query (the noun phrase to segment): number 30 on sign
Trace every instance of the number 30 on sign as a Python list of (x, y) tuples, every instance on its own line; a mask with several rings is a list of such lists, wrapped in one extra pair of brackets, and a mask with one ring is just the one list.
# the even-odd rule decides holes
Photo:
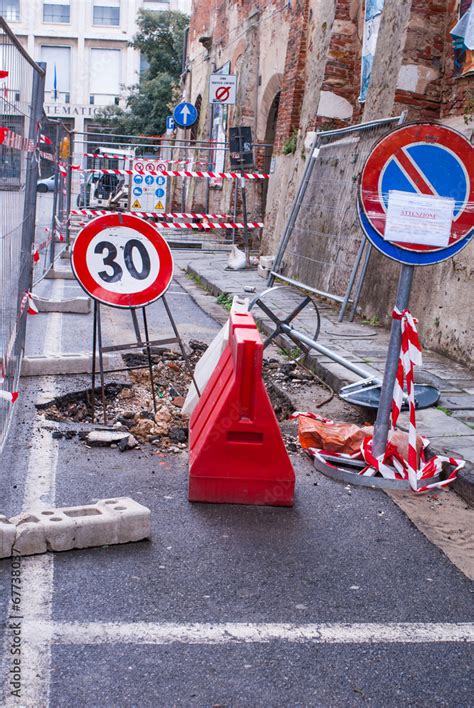
[(81, 230), (75, 240), (71, 257), (72, 268), (75, 276), (82, 287), (90, 297), (106, 305), (123, 308), (143, 307), (160, 298), (169, 287), (173, 273), (173, 260), (168, 244), (151, 224), (135, 216), (116, 214), (111, 214), (96, 218)]

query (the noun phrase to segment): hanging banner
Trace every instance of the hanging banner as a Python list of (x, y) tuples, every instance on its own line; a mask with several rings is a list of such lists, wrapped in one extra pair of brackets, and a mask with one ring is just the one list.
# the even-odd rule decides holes
[(362, 55), (361, 80), (361, 87), (359, 101), (362, 103), (366, 101), (370, 81), (380, 25), (381, 17), (385, 0), (366, 0)]
[[(213, 143), (219, 143), (224, 145), (226, 141), (227, 131), (228, 109), (227, 104), (220, 102), (212, 102), (212, 120), (211, 139)], [(219, 144), (213, 151), (212, 155), (213, 169), (214, 172), (224, 172), (225, 160), (225, 151)], [(223, 184), (223, 177), (217, 176), (210, 179), (210, 186), (216, 188), (222, 188)], [(227, 76), (230, 74), (230, 62), (228, 62), (213, 74)]]
[(462, 0), (460, 8), (460, 19), (450, 31), (452, 37), (454, 54), (454, 76), (464, 76), (474, 73), (474, 6), (471, 0)]

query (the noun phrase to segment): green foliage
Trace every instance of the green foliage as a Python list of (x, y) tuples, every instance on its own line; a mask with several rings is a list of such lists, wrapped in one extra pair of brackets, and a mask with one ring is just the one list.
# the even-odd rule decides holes
[(227, 311), (230, 311), (232, 306), (233, 299), (233, 295), (232, 295), (228, 293), (223, 293), (217, 297), (216, 302), (220, 305), (224, 307)]
[(188, 15), (174, 11), (150, 12), (139, 10), (137, 19), (138, 31), (130, 45), (139, 50), (150, 65), (142, 75), (140, 83), (128, 88), (125, 110), (117, 106), (109, 106), (103, 109), (98, 116), (100, 123), (116, 133), (152, 135), (160, 135), (165, 131), (166, 121), (179, 90), (179, 82), (182, 65), (182, 52), (184, 31), (189, 21)]
[(362, 320), (362, 323), (373, 327), (377, 327), (381, 324), (378, 316), (374, 316), (369, 319), (366, 319)]
[(282, 151), (283, 155), (294, 154), (297, 146), (297, 131), (295, 130), (288, 139), (283, 146)]

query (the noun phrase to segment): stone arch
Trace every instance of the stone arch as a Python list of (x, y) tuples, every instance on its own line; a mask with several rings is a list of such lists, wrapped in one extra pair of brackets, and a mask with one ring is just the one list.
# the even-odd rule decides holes
[(268, 125), (269, 115), (274, 105), (275, 97), (281, 92), (283, 79), (283, 74), (277, 73), (272, 76), (267, 83), (260, 102), (257, 125), (257, 136), (259, 140), (264, 140)]

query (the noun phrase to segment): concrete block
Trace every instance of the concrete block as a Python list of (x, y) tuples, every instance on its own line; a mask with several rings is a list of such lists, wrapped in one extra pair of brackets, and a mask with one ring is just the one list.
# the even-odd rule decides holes
[(268, 256), (260, 256), (259, 261), (259, 265), (263, 268), (268, 270), (272, 268), (274, 261), (275, 257), (274, 256), (270, 256), (266, 255)]
[(13, 550), (20, 555), (30, 555), (52, 551), (60, 551), (133, 542), (151, 537), (150, 510), (128, 497), (117, 497), (110, 499), (100, 500), (96, 504), (90, 505), (41, 510), (34, 513), (24, 513), (9, 520), (16, 530), (16, 538), (13, 545)]
[(261, 278), (266, 279), (267, 279), (270, 273), (270, 269), (265, 268), (261, 265), (259, 264), (257, 268), (257, 273)]
[(55, 300), (42, 298), (35, 295), (34, 301), (38, 308), (39, 312), (54, 312), (78, 314), (89, 314), (91, 310), (91, 302), (90, 298), (84, 297), (77, 297), (64, 300)]
[(71, 270), (51, 268), (45, 275), (45, 279), (56, 279), (75, 280), (75, 276)]
[(11, 556), (12, 550), (16, 535), (16, 527), (12, 524), (10, 522), (6, 516), (0, 514), (0, 558), (6, 558)]
[[(21, 375), (25, 377), (30, 376), (64, 375), (73, 374), (91, 373), (92, 369), (92, 355), (88, 353), (62, 353), (58, 355), (48, 355), (28, 356), (23, 359)], [(109, 354), (103, 354), (104, 369), (113, 368), (117, 358)], [(98, 372), (99, 362), (98, 357), (96, 357), (96, 366)]]
[(86, 439), (88, 444), (94, 447), (99, 447), (110, 446), (111, 444), (118, 443), (125, 438), (128, 439), (131, 435), (127, 432), (119, 431), (97, 430), (87, 433)]
[(15, 517), (11, 517), (10, 521), (16, 528), (16, 536), (14, 542), (13, 549), (17, 555), (27, 555), (47, 552), (48, 549), (46, 541), (44, 524), (41, 523), (41, 517), (37, 514), (25, 512)]

